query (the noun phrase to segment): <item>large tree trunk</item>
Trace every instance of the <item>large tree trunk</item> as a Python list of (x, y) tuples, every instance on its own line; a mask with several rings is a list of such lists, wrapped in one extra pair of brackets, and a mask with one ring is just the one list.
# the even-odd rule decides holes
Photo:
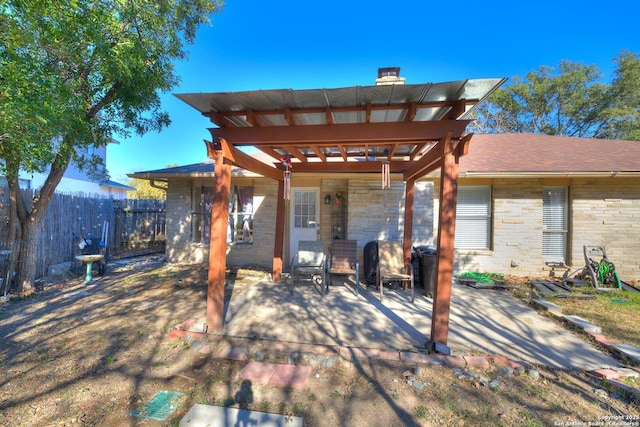
[(73, 145), (67, 136), (65, 137), (56, 156), (46, 180), (39, 192), (34, 198), (30, 208), (25, 207), (18, 189), (15, 200), (17, 213), (21, 228), (21, 237), (19, 241), (19, 250), (17, 255), (15, 284), (17, 293), (22, 296), (32, 294), (35, 290), (35, 282), (36, 276), (38, 240), (46, 212), (49, 206), (56, 188), (61, 180), (69, 164)]
[(39, 234), (41, 229), (42, 221), (37, 222), (29, 221), (22, 228), (22, 236), (20, 243), (17, 261), (16, 281), (17, 291), (19, 295), (24, 296), (34, 293), (36, 289), (34, 284), (36, 276), (37, 262), (37, 248)]
[(9, 274), (4, 278), (9, 280), (7, 284), (3, 283), (5, 292), (8, 291), (13, 279), (13, 272), (15, 271), (17, 263), (16, 262), (21, 241), (21, 234), (20, 223), (18, 217), (18, 204), (22, 202), (18, 181), (14, 179), (8, 179), (9, 195), (9, 213), (7, 247), (12, 253), (9, 259)]

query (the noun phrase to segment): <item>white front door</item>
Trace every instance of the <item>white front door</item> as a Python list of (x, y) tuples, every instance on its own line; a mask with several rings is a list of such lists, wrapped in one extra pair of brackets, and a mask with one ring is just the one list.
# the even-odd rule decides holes
[(319, 213), (319, 188), (312, 187), (306, 188), (291, 188), (291, 203), (290, 222), (291, 226), (290, 233), (290, 248), (291, 258), (297, 253), (298, 245), (298, 241), (303, 240), (315, 241), (318, 239)]

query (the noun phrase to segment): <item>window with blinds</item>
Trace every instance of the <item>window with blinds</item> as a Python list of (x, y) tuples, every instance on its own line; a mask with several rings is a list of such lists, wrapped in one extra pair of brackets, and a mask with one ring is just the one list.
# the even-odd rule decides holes
[(458, 190), (456, 216), (456, 223), (455, 246), (458, 249), (490, 249), (491, 227), (491, 216), (492, 212), (491, 203), (491, 186), (459, 186)]
[(543, 187), (543, 258), (545, 262), (566, 262), (568, 230), (568, 187)]

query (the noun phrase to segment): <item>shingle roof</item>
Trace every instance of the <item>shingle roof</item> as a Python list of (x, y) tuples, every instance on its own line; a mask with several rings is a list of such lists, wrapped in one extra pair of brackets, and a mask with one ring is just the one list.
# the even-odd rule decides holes
[(135, 187), (120, 183), (110, 180), (109, 180), (99, 185), (102, 186), (116, 188), (132, 191), (135, 190)]
[[(460, 176), (477, 174), (488, 175), (517, 174), (574, 174), (595, 175), (625, 173), (640, 173), (640, 141), (611, 140), (564, 137), (526, 133), (507, 133), (503, 134), (477, 134), (472, 137), (468, 154), (460, 159)], [(135, 173), (129, 176), (146, 179), (165, 179), (169, 177), (182, 177), (213, 176), (213, 162), (201, 163)], [(257, 153), (261, 160), (268, 160), (267, 156)], [(240, 169), (234, 168), (234, 173), (242, 174)]]
[(472, 173), (494, 174), (511, 173), (581, 173), (585, 174), (620, 173), (640, 173), (640, 141), (630, 141), (564, 137), (524, 133), (507, 133), (505, 134), (477, 134), (472, 137), (468, 154), (460, 159), (460, 174)]
[(214, 171), (214, 163), (211, 161), (207, 162), (166, 168), (162, 169), (151, 170), (147, 171), (135, 172), (135, 175), (149, 174), (164, 175), (186, 175), (190, 176), (194, 174), (212, 174)]
[[(207, 161), (207, 162), (171, 167), (160, 169), (137, 172), (127, 175), (133, 178), (160, 180), (165, 180), (170, 177), (174, 178), (179, 177), (185, 178), (202, 177), (213, 177), (214, 173), (214, 161)], [(252, 154), (252, 157), (265, 163), (273, 162), (272, 158), (263, 153), (260, 152)], [(234, 166), (231, 173), (235, 175), (250, 176), (255, 174)]]

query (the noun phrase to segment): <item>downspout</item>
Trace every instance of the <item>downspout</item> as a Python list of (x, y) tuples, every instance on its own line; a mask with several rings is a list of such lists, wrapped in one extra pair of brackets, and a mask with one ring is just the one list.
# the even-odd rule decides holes
[[(156, 182), (155, 180), (151, 179), (149, 182), (151, 187), (165, 191), (167, 190), (167, 187), (159, 186)], [(166, 181), (161, 181), (164, 182), (166, 183)]]

